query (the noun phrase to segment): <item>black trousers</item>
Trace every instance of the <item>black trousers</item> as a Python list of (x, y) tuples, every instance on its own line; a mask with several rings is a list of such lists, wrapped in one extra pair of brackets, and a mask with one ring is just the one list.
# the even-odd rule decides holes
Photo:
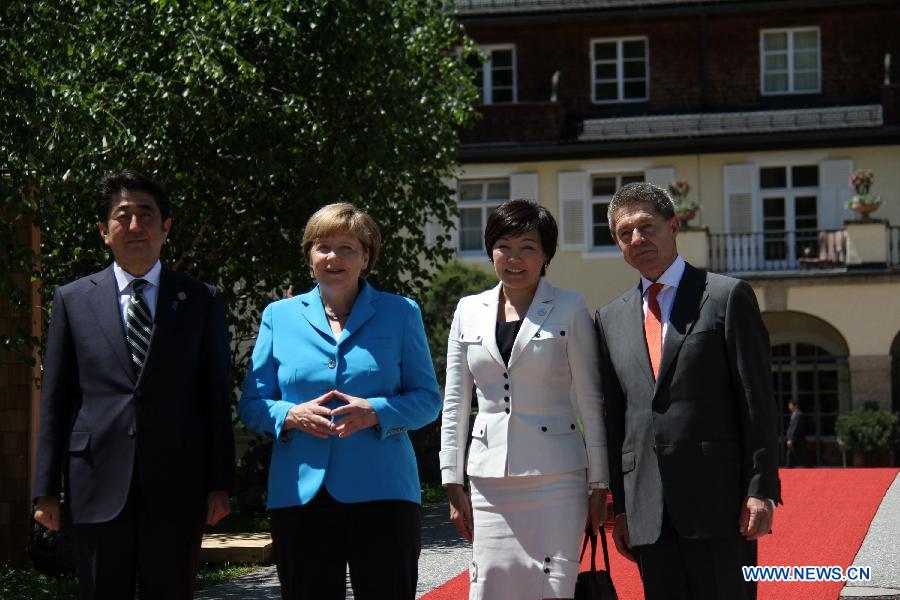
[(346, 572), (348, 564), (354, 597), (358, 600), (411, 600), (415, 599), (421, 541), (421, 517), (419, 505), (408, 501), (385, 500), (356, 503), (340, 503), (331, 496), (323, 486), (315, 498), (306, 505), (270, 510), (273, 551), (284, 600), (332, 600), (346, 598)]
[(94, 524), (74, 524), (70, 525), (75, 567), (78, 579), (81, 600), (134, 600), (136, 585), (142, 600), (187, 600), (193, 597), (204, 523), (200, 522), (188, 527), (158, 518), (148, 509), (135, 473), (132, 480), (128, 499), (122, 511), (111, 521)]
[(756, 600), (756, 584), (744, 582), (741, 566), (757, 564), (757, 541), (749, 542), (739, 535), (735, 522), (735, 537), (719, 539), (693, 539), (681, 537), (674, 528), (667, 512), (664, 513), (661, 536), (654, 544), (633, 547), (644, 588), (645, 600)]

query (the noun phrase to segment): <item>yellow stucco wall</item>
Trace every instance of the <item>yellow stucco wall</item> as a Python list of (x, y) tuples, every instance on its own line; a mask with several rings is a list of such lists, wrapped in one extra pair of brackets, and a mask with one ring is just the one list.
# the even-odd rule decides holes
[[(536, 173), (538, 177), (538, 201), (559, 219), (558, 174), (567, 171), (586, 171), (590, 173), (624, 173), (662, 167), (673, 167), (676, 179), (686, 179), (691, 187), (689, 199), (699, 202), (703, 208), (691, 225), (708, 227), (712, 234), (724, 231), (723, 171), (724, 165), (749, 163), (761, 166), (784, 164), (810, 164), (831, 159), (848, 159), (853, 161), (853, 167), (873, 169), (876, 177), (872, 192), (881, 196), (884, 203), (874, 216), (900, 224), (900, 146), (881, 147), (825, 148), (808, 150), (687, 155), (638, 158), (583, 160), (464, 165), (461, 177), (470, 178), (504, 177), (516, 173)], [(835, 327), (845, 339), (853, 355), (883, 355), (888, 353), (892, 341), (900, 328), (900, 310), (893, 308), (900, 297), (900, 282), (830, 284), (824, 277), (817, 285), (787, 286), (787, 309), (817, 316)], [(624, 262), (617, 250), (595, 251), (559, 249), (547, 275), (555, 285), (583, 292), (591, 309), (601, 306), (637, 283), (638, 275)], [(464, 261), (489, 267), (485, 257), (470, 257)], [(766, 309), (765, 296), (755, 284), (762, 309)]]

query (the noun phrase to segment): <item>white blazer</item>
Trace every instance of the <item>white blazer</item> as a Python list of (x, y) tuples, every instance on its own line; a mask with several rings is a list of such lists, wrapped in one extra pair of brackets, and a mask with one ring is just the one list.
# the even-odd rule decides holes
[[(542, 278), (515, 340), (508, 367), (504, 363), (495, 338), (500, 285), (477, 295), (465, 297), (459, 301), (449, 333), (441, 435), (440, 465), (443, 483), (463, 483), (464, 469), (471, 476), (496, 477), (557, 474), (587, 467), (589, 482), (608, 483), (609, 477), (598, 365), (598, 347), (595, 327), (582, 295), (555, 287)], [(473, 386), (476, 390), (478, 405), (467, 463), (465, 457), (471, 410)], [(579, 429), (577, 417), (583, 422), (584, 433)]]

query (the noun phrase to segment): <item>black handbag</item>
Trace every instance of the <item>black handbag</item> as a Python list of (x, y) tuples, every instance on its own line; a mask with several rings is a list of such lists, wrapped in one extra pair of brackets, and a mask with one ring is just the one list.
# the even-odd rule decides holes
[(577, 577), (574, 598), (576, 600), (618, 600), (618, 596), (615, 590), (610, 574), (609, 560), (606, 536), (604, 527), (600, 526), (600, 534), (606, 570), (596, 570), (596, 556), (597, 536), (592, 533), (586, 532), (579, 560), (580, 563), (583, 556), (589, 540), (591, 545), (591, 567), (589, 571), (579, 573)]

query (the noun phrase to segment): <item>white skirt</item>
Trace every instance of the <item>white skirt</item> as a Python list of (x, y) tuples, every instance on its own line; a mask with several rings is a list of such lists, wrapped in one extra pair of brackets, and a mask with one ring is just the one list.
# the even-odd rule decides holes
[(471, 477), (471, 494), (474, 522), (473, 560), (470, 566), (470, 600), (540, 600), (546, 598), (572, 598), (579, 569), (578, 554), (588, 512), (586, 471), (582, 469), (562, 474), (496, 478)]

